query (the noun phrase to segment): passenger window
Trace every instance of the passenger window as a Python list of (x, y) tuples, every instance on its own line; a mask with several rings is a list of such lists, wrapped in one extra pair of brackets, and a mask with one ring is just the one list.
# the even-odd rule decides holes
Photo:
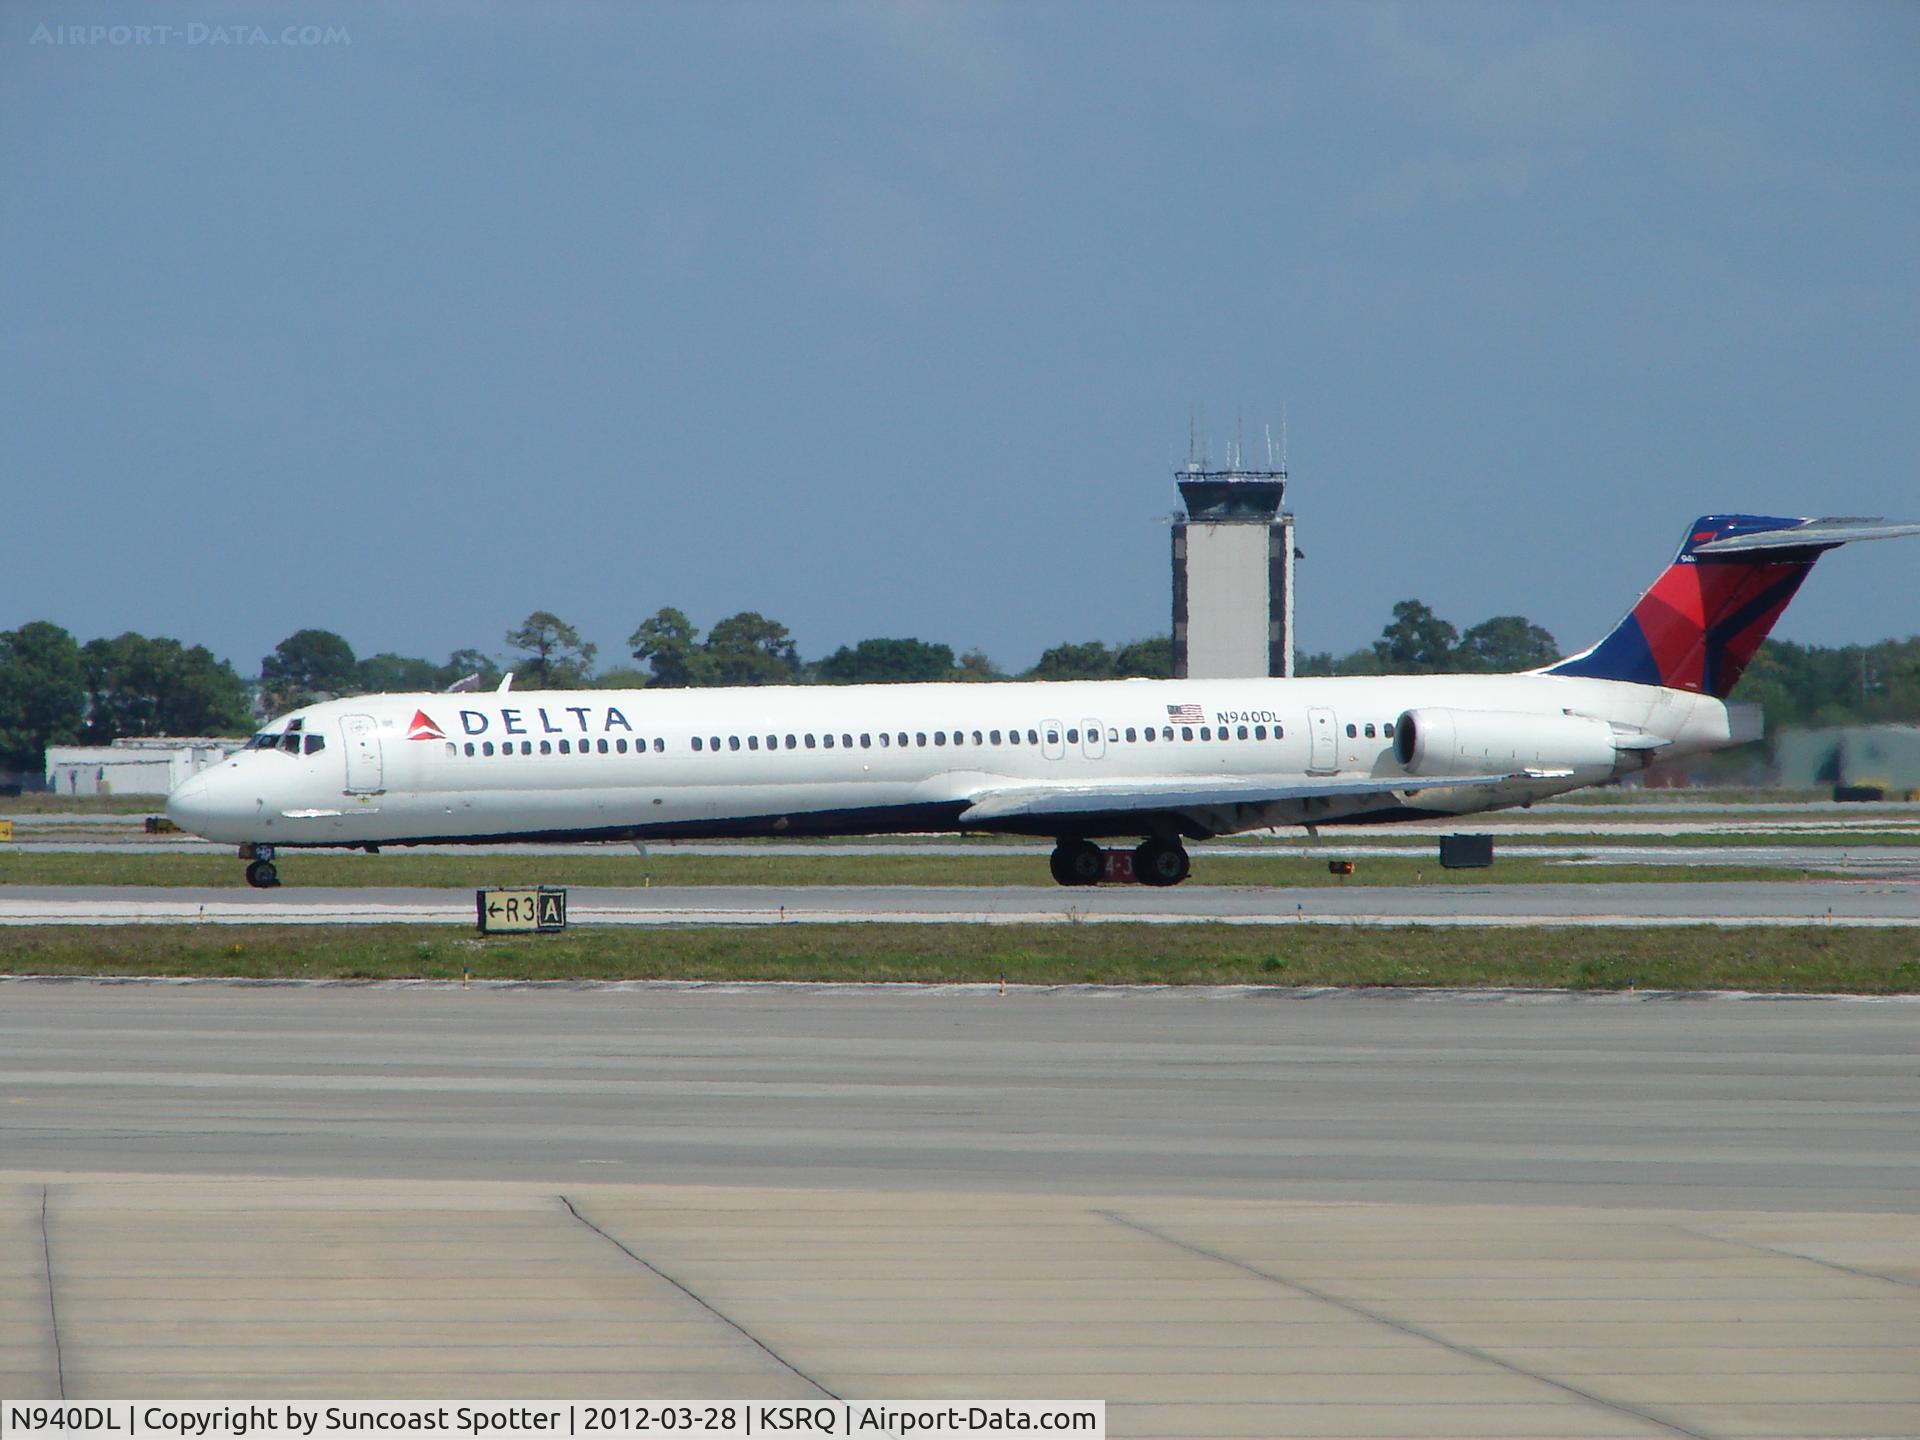
[(308, 734), (305, 738), (305, 753), (309, 755), (322, 751), (325, 747), (325, 737), (317, 734)]
[(891, 737), (890, 732), (880, 732), (878, 737), (881, 748), (889, 748), (891, 744)]
[(1194, 737), (1194, 732), (1192, 727), (1188, 726), (1182, 726), (1180, 732), (1180, 738), (1184, 741), (1191, 741)]
[(1077, 728), (1069, 728), (1066, 733), (1067, 744), (1079, 744), (1079, 733)]
[(758, 751), (760, 747), (760, 737), (756, 735), (750, 735), (747, 739), (748, 749), (751, 751)]
[(804, 736), (804, 741), (805, 747), (810, 749), (817, 748), (815, 735), (808, 731)]
[(1364, 728), (1364, 735), (1368, 738), (1376, 738), (1376, 728), (1374, 723), (1368, 722)]
[(853, 737), (849, 734), (843, 733), (841, 737), (842, 744), (842, 748), (852, 748), (853, 744)]
[(1163, 726), (1161, 730), (1161, 740), (1171, 742), (1174, 738), (1174, 731), (1172, 726)]
[(701, 737), (695, 736), (691, 742), (693, 751), (700, 752), (704, 750), (704, 743)]
[(531, 756), (533, 752), (532, 741), (522, 741), (520, 747), (520, 753), (524, 756)]
[(732, 751), (738, 751), (741, 747), (741, 742), (739, 736), (728, 736), (728, 748)]
[(1280, 725), (1275, 725), (1273, 732), (1273, 739), (1279, 740), (1284, 738), (1284, 727)]
[(628, 743), (626, 739), (620, 738), (615, 741), (615, 748), (618, 753), (623, 754), (627, 753), (628, 749)]
[(655, 753), (659, 753), (663, 752), (665, 747), (663, 739), (656, 737), (652, 743), (652, 747)]
[(1352, 723), (1348, 723), (1345, 728), (1346, 734), (1348, 738), (1356, 738), (1357, 734), (1356, 726)]
[(1110, 743), (1119, 741), (1119, 732), (1117, 728), (1113, 727), (1109, 727), (1107, 733), (1107, 739)]
[(1382, 737), (1392, 739), (1395, 733), (1395, 726), (1393, 722), (1387, 722), (1382, 725)]
[(1016, 746), (1021, 743), (1021, 733), (1018, 729), (1007, 731), (1007, 737), (1008, 743)]
[(566, 755), (571, 753), (571, 745), (568, 739), (563, 739), (558, 742), (558, 750), (560, 754)]
[(1027, 743), (1030, 745), (1035, 745), (1039, 744), (1039, 738), (1036, 730), (1030, 728), (1026, 732)]
[(796, 749), (798, 743), (797, 738), (794, 734), (790, 733), (785, 736), (785, 748), (789, 750)]
[(1199, 731), (1199, 738), (1203, 741), (1207, 741), (1212, 738), (1209, 727), (1202, 726)]
[(469, 741), (464, 744), (464, 754), (469, 757), (475, 756), (476, 748), (473, 742)]
[(941, 747), (945, 745), (946, 741), (946, 732), (936, 730), (933, 734), (933, 742), (936, 747)]
[(835, 739), (834, 734), (828, 733), (823, 736), (824, 747), (830, 749), (835, 748)]
[(997, 746), (1002, 743), (1002, 732), (997, 729), (989, 730), (989, 740), (991, 744)]
[(482, 752), (484, 756), (491, 757), (494, 753), (494, 744), (490, 741), (482, 742)]
[(552, 750), (551, 742), (543, 739), (539, 744), (539, 752), (543, 755), (549, 755), (553, 753)]
[(1155, 741), (1157, 737), (1157, 733), (1154, 727), (1145, 727), (1142, 731), (1142, 739), (1146, 742), (1151, 743)]
[(1046, 739), (1048, 744), (1060, 744), (1060, 735), (1058, 731), (1054, 730), (1049, 730), (1046, 734)]
[(1263, 741), (1267, 738), (1265, 725), (1256, 725), (1254, 728), (1254, 739)]
[(872, 736), (870, 732), (863, 732), (860, 737), (860, 746), (864, 749), (872, 748)]
[(915, 740), (917, 747), (924, 748), (928, 743), (927, 735), (923, 732), (915, 732)]
[[(609, 743), (606, 739), (602, 738), (597, 741), (597, 752), (603, 755), (609, 753)], [(696, 740), (696, 749), (698, 743)]]
[(1247, 726), (1242, 725), (1237, 727), (1236, 736), (1239, 740), (1247, 740), (1249, 737), (1249, 730)]
[(972, 743), (977, 746), (983, 744), (983, 737), (982, 732), (975, 730), (972, 734)]
[[(719, 736), (712, 736), (709, 741), (710, 747), (713, 751), (718, 752), (721, 747), (721, 741)], [(622, 746), (623, 751), (625, 746)]]

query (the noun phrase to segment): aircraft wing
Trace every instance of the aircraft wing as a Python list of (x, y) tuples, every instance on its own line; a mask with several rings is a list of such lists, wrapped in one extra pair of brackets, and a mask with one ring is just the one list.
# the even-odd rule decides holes
[(1108, 785), (1014, 787), (976, 792), (958, 822), (963, 827), (989, 821), (1042, 816), (1109, 815), (1118, 812), (1173, 812), (1271, 804), (1308, 799), (1357, 798), (1425, 790), (1491, 786), (1565, 777), (1574, 772), (1563, 770), (1530, 770), (1498, 774), (1370, 779), (1334, 776), (1273, 784), (1250, 781), (1197, 782), (1187, 778)]

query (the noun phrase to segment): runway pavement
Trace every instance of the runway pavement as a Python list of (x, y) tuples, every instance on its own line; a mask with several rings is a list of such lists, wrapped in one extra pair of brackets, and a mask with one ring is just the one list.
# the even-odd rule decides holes
[[(573, 887), (569, 893), (569, 920), (588, 925), (754, 925), (790, 923), (1180, 923), (1499, 926), (1568, 924), (1626, 927), (1666, 924), (1920, 926), (1920, 881), (1893, 879), (1832, 880), (1780, 883), (1722, 883), (1354, 886), (1301, 889), (1186, 885), (1169, 890), (1130, 886), (1075, 887)], [(473, 924), (472, 890), (282, 888), (268, 891), (223, 888), (10, 886), (0, 889), (0, 925), (174, 923)]]
[(1847, 1436), (1920, 1434), (1920, 1083), (1912, 1059), (1920, 1005), (1894, 1002), (1331, 996), (1280, 999), (1258, 993), (902, 991), (847, 988), (304, 988), (9, 982), (0, 1000), (0, 1393), (111, 1396), (1104, 1397), (1115, 1436)]

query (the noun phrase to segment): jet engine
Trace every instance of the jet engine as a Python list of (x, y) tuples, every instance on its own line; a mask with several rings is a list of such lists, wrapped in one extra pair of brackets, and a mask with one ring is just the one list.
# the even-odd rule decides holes
[(1532, 770), (1612, 771), (1618, 750), (1614, 728), (1606, 721), (1570, 715), (1435, 708), (1410, 709), (1398, 718), (1394, 738), (1394, 758), (1412, 774), (1423, 777)]

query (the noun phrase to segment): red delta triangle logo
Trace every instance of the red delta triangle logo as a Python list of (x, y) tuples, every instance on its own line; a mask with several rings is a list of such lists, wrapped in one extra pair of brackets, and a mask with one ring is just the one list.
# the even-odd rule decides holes
[(444, 733), (437, 724), (421, 710), (417, 710), (409, 726), (408, 740), (445, 740)]

